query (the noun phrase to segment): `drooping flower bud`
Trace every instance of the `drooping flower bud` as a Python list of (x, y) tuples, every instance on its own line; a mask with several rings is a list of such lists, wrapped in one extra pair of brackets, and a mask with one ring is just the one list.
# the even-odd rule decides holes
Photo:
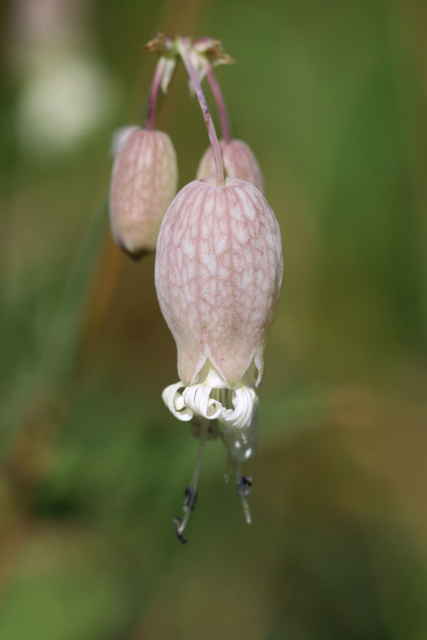
[(116, 243), (133, 258), (138, 259), (147, 252), (155, 249), (159, 230), (165, 212), (177, 190), (177, 162), (174, 148), (168, 135), (160, 131), (149, 131), (134, 126), (120, 131), (113, 141), (113, 150), (116, 154), (112, 175), (110, 195), (110, 217), (112, 234)]
[(257, 436), (256, 416), (258, 403), (255, 389), (261, 382), (264, 367), (263, 356), (266, 341), (276, 312), (282, 283), (283, 265), (282, 245), (279, 226), (272, 210), (260, 191), (246, 181), (228, 177), (225, 186), (215, 186), (214, 180), (195, 180), (181, 190), (168, 208), (159, 235), (156, 258), (156, 288), (162, 312), (177, 344), (180, 382), (165, 389), (162, 397), (172, 413), (181, 420), (189, 420), (195, 415), (223, 423), (229, 453), (239, 462), (255, 453)]
[[(262, 193), (264, 193), (264, 187), (262, 173), (254, 154), (246, 143), (238, 139), (233, 139), (228, 143), (221, 139), (220, 143), (224, 166), (227, 176), (244, 180), (252, 184)], [(197, 179), (209, 178), (215, 175), (215, 164), (213, 150), (210, 146), (204, 154), (200, 162), (197, 173)]]

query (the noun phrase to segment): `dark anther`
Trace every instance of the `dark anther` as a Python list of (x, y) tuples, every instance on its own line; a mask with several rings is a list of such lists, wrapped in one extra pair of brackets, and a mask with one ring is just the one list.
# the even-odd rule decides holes
[(174, 517), (173, 522), (174, 526), (177, 537), (181, 544), (185, 544), (188, 542), (187, 541), (179, 530), (181, 523), (181, 519), (178, 517)]
[(250, 495), (252, 487), (252, 478), (249, 476), (241, 476), (237, 484), (237, 488), (239, 496), (243, 498), (247, 498)]
[(187, 487), (185, 490), (184, 510), (187, 511), (187, 510), (192, 511), (194, 510), (198, 494), (197, 489), (191, 487)]
[(194, 438), (198, 439), (200, 438), (201, 430), (201, 422), (195, 417), (193, 417), (190, 423), (190, 427), (191, 433)]
[[(197, 439), (200, 439), (201, 436), (202, 422), (195, 417), (193, 417), (190, 423), (190, 428), (192, 436)], [(209, 423), (207, 430), (206, 439), (209, 440), (213, 440), (220, 436), (220, 432), (215, 420)]]
[(208, 440), (215, 439), (219, 436), (220, 433), (218, 427), (216, 423), (216, 420), (212, 421), (211, 421), (208, 427), (207, 438)]

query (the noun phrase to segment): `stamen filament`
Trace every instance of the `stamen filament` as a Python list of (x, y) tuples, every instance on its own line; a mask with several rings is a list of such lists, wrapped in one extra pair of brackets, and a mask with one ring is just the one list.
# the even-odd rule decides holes
[(241, 499), (244, 513), (247, 525), (252, 523), (251, 515), (247, 498), (250, 494), (252, 479), (246, 476), (243, 476), (240, 472), (239, 465), (233, 462), (233, 466), (235, 474), (237, 487), (238, 492)]
[(230, 454), (227, 455), (225, 470), (224, 475), (224, 481), (227, 485), (229, 483), (230, 477), (230, 469), (231, 465)]
[(174, 518), (174, 522), (176, 533), (181, 543), (185, 543), (187, 542), (182, 535), (189, 519), (191, 513), (194, 509), (197, 498), (197, 489), (199, 480), (204, 449), (208, 431), (208, 420), (203, 420), (200, 431), (200, 441), (196, 465), (190, 485), (185, 489), (185, 498), (183, 507), (184, 515), (182, 521), (178, 518)]
[(248, 476), (243, 476), (240, 471), (240, 466), (236, 460), (230, 455), (226, 441), (222, 430), (218, 428), (218, 432), (223, 444), (227, 450), (226, 473), (225, 471), (224, 480), (227, 485), (229, 481), (230, 466), (232, 466), (236, 480), (237, 490), (242, 502), (243, 510), (245, 518), (247, 524), (251, 524), (252, 520), (249, 505), (247, 499), (249, 497), (252, 487), (252, 478)]

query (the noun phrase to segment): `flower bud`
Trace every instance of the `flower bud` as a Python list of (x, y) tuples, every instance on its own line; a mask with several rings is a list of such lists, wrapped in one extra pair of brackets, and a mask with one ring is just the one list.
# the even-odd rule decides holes
[[(262, 174), (258, 163), (252, 151), (246, 143), (238, 139), (233, 139), (228, 143), (221, 139), (220, 143), (225, 171), (228, 176), (246, 181), (252, 184), (262, 193), (264, 193), (264, 188)], [(215, 175), (215, 163), (213, 150), (210, 146), (204, 154), (200, 162), (197, 173), (197, 179), (209, 178)]]
[(177, 164), (175, 150), (168, 135), (160, 131), (149, 131), (134, 126), (120, 131), (113, 141), (113, 150), (116, 154), (112, 175), (110, 195), (110, 217), (112, 234), (116, 243), (133, 258), (138, 259), (148, 251), (155, 249), (159, 229), (165, 212), (177, 190)]
[(278, 305), (283, 273), (283, 260), (280, 230), (273, 212), (264, 197), (253, 185), (235, 178), (227, 178), (224, 186), (215, 186), (214, 180), (195, 180), (181, 190), (168, 208), (160, 231), (156, 256), (156, 287), (161, 310), (177, 344), (180, 382), (167, 388), (163, 394), (164, 401), (175, 416), (182, 420), (189, 420), (195, 415), (218, 420), (225, 425), (225, 438), (231, 437), (230, 453), (240, 460), (253, 455), (256, 445), (256, 418), (258, 399), (254, 389), (260, 384), (263, 373), (263, 355), (266, 342)]

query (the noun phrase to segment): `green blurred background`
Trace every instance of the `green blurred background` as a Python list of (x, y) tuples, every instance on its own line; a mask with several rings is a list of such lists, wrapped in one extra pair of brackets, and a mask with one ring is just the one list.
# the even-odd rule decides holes
[[(426, 356), (427, 320), (427, 119), (427, 4), (422, 0), (201, 0), (150, 2), (143, 0), (14, 0), (1, 7), (0, 198), (1, 215), (0, 342), (0, 640), (281, 640), (425, 640), (427, 636), (427, 379)], [(156, 57), (139, 50), (158, 31), (219, 38), (237, 65), (217, 68), (235, 136), (248, 141), (262, 165), (268, 198), (281, 224), (285, 254), (285, 279), (281, 305), (267, 348), (265, 380), (260, 391), (260, 442), (258, 455), (243, 467), (254, 479), (251, 527), (245, 524), (236, 489), (223, 483), (224, 451), (218, 442), (207, 443), (198, 503), (187, 530), (188, 545), (178, 545), (170, 520), (181, 512), (184, 488), (191, 478), (198, 446), (186, 425), (175, 420), (161, 403), (161, 389), (177, 380), (175, 346), (159, 310), (153, 283), (154, 256), (133, 264), (109, 240), (106, 197), (111, 166), (109, 151), (112, 130), (137, 121), (143, 112)], [(201, 115), (180, 68), (158, 113), (157, 126), (171, 135), (179, 155), (180, 187), (192, 179), (208, 140)]]

